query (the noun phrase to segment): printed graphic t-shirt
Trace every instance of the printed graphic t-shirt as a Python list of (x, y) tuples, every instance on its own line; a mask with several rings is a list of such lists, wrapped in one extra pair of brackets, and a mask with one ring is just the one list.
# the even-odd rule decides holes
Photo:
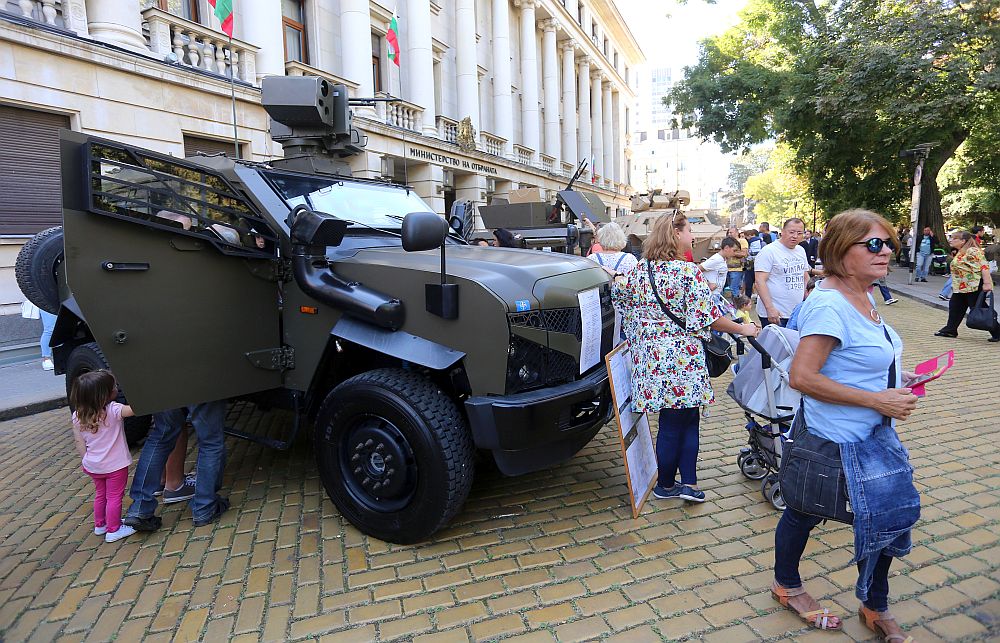
[[(782, 318), (788, 318), (796, 306), (803, 301), (805, 288), (804, 275), (809, 266), (805, 252), (798, 244), (792, 250), (779, 243), (771, 243), (764, 247), (755, 259), (754, 268), (755, 272), (764, 272), (769, 273), (766, 283), (774, 306)], [(766, 318), (767, 314), (762, 298), (758, 298), (757, 311), (760, 318)]]

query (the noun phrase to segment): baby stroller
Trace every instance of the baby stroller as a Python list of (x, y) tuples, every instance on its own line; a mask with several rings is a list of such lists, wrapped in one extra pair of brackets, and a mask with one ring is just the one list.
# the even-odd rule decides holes
[(948, 273), (950, 269), (948, 262), (948, 255), (945, 250), (939, 248), (935, 248), (932, 253), (930, 272), (935, 275), (944, 275)]
[(788, 370), (799, 341), (798, 332), (771, 324), (761, 330), (757, 338), (748, 338), (751, 347), (741, 359), (735, 376), (726, 393), (745, 410), (748, 446), (741, 449), (737, 462), (742, 473), (751, 480), (762, 480), (761, 493), (779, 511), (785, 507), (778, 480), (782, 447), (800, 400), (800, 393), (790, 387)]

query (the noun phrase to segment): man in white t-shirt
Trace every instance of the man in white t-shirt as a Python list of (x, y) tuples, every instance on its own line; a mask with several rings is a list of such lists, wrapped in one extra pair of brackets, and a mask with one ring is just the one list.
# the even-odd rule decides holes
[(720, 251), (710, 257), (699, 265), (713, 294), (721, 294), (725, 287), (728, 275), (728, 260), (732, 258), (740, 248), (738, 240), (726, 236), (720, 244)]
[(757, 312), (763, 326), (770, 324), (779, 324), (784, 327), (795, 306), (803, 300), (806, 284), (809, 278), (809, 266), (804, 249), (798, 245), (803, 237), (805, 226), (803, 220), (798, 218), (791, 218), (784, 222), (780, 239), (776, 242), (766, 245), (758, 254), (754, 261), (755, 281), (758, 295)]

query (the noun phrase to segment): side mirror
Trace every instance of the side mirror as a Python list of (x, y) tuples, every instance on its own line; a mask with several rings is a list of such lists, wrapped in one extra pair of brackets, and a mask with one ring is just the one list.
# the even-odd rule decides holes
[(288, 218), (291, 239), (294, 244), (301, 244), (315, 246), (337, 246), (341, 244), (348, 225), (346, 221), (318, 213), (304, 205), (298, 205), (293, 209)]
[(402, 243), (403, 249), (409, 252), (414, 251), (433, 250), (442, 246), (448, 233), (449, 226), (443, 218), (436, 214), (428, 212), (414, 212), (406, 215), (402, 223)]

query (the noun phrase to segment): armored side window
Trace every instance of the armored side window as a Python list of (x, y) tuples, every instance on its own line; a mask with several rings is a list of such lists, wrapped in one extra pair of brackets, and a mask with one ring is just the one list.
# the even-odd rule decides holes
[(153, 154), (123, 145), (107, 142), (91, 142), (86, 146), (87, 164), (90, 173), (88, 201), (91, 212), (140, 223), (144, 225), (206, 240), (225, 254), (237, 256), (271, 258), (276, 253), (277, 239), (264, 220), (246, 199), (240, 196), (224, 177), (210, 169), (169, 157)]

